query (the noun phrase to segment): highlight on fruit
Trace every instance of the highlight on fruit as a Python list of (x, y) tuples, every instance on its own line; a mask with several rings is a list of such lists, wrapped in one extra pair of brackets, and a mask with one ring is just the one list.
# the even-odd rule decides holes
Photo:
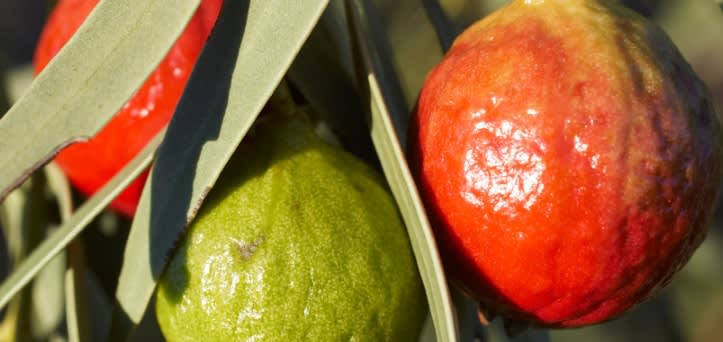
[(170, 341), (212, 340), (217, 341), (417, 341), (428, 311), (424, 291), (404, 226), (393, 199), (380, 174), (348, 153), (321, 140), (303, 112), (281, 113), (275, 109), (255, 124), (254, 133), (246, 137), (207, 198), (159, 282), (156, 307), (158, 320), (165, 337)]
[(721, 183), (721, 126), (706, 88), (665, 33), (649, 21), (613, 1), (516, 0), (474, 24), (460, 34), (442, 61), (430, 72), (421, 91), (409, 132), (409, 159), (435, 230), (446, 270), (452, 282), (479, 304), (482, 311), (521, 324), (543, 327), (578, 327), (612, 320), (659, 292), (686, 262), (705, 237)]
[[(170, 121), (188, 78), (220, 11), (223, 0), (203, 0), (185, 30), (157, 68), (133, 96), (100, 132), (86, 142), (75, 143), (61, 151), (54, 160), (59, 167), (63, 170), (70, 181), (82, 194), (91, 195), (106, 183), (141, 151), (146, 144)], [(60, 0), (53, 9), (44, 27), (37, 45), (34, 58), (35, 72), (39, 73), (70, 39), (97, 4), (99, 0)], [(110, 207), (123, 215), (131, 218), (134, 214), (149, 171), (145, 171), (133, 182), (111, 203)]]
[[(65, 57), (47, 67), (101, 0), (0, 1), (0, 108), (0, 165), (0, 319), (0, 340), (325, 341), (463, 341), (500, 339), (496, 318), (510, 338), (532, 326), (528, 340), (670, 339), (717, 342), (723, 331), (723, 267), (723, 207), (718, 206), (723, 168), (723, 130), (713, 105), (723, 105), (723, 68), (716, 67), (723, 51), (712, 37), (722, 22), (707, 23), (716, 1), (578, 0), (510, 0), (460, 33), (448, 51), (450, 31), (503, 1), (350, 1), (304, 0), (247, 1), (199, 0), (174, 2), (161, 0), (106, 1), (83, 36), (76, 36)], [(148, 172), (120, 178), (98, 193), (171, 119), (182, 95), (185, 104), (156, 153), (134, 163), (157, 163), (142, 208), (135, 214)], [(113, 89), (127, 93), (137, 91), (96, 136), (85, 128), (94, 115), (106, 116)], [(165, 58), (146, 59), (144, 47), (169, 47)], [(27, 8), (34, 8), (37, 30), (20, 24)], [(7, 44), (28, 34), (26, 57)], [(690, 64), (662, 29), (644, 17), (655, 19), (676, 39)], [(409, 114), (403, 109), (415, 95), (422, 76), (427, 77)], [(405, 155), (400, 154), (397, 132), (407, 130)], [(622, 318), (616, 322), (569, 333), (549, 330), (587, 327)], [(131, 82), (141, 70), (152, 70), (145, 81)], [(184, 90), (192, 72), (196, 80)]]

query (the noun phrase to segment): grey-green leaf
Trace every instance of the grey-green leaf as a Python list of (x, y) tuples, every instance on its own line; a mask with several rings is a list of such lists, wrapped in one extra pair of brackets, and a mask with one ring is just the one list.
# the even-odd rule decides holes
[(68, 337), (69, 342), (87, 342), (91, 341), (91, 315), (88, 295), (89, 293), (87, 276), (83, 252), (82, 239), (76, 239), (70, 245), (68, 249), (68, 257), (69, 267), (66, 272), (65, 277), (65, 303)]
[(0, 188), (0, 200), (50, 158), (62, 147), (73, 141), (82, 140), (95, 134), (129, 98), (162, 59), (180, 34), (201, 0), (135, 0), (131, 1), (101, 1), (75, 35), (31, 85), (29, 89), (0, 121)]
[(0, 285), (0, 308), (5, 306), (10, 299), (36, 276), (38, 272), (70, 243), (88, 224), (101, 211), (131, 182), (143, 171), (147, 168), (157, 147), (162, 139), (165, 130), (161, 130), (133, 160), (90, 198), (80, 206), (76, 212), (56, 230), (54, 231), (18, 265), (10, 276)]
[(457, 34), (456, 29), (440, 4), (439, 0), (422, 0), (425, 10), (430, 21), (434, 27), (441, 47), (443, 51), (447, 51), (451, 46)]
[(51, 162), (43, 170), (47, 178), (48, 188), (55, 198), (57, 202), (61, 221), (66, 221), (72, 216), (73, 207), (72, 190), (67, 178), (61, 169), (56, 164)]
[(219, 175), (226, 163), (283, 76), (327, 4), (327, 0), (265, 0), (257, 1), (226, 1), (219, 21), (196, 67), (169, 128), (167, 137), (160, 149), (152, 172), (145, 187), (128, 240), (116, 297), (127, 317), (115, 321), (136, 323), (142, 318), (170, 252)]
[(349, 45), (348, 26), (345, 19), (343, 2), (336, 2), (329, 5), (320, 21), (302, 48), (288, 72), (288, 77), (312, 107), (314, 113), (330, 126), (346, 150), (369, 162), (376, 161), (376, 156), (365, 120), (363, 106), (356, 90)]
[(389, 60), (380, 41), (384, 37), (376, 30), (379, 26), (375, 24), (372, 8), (366, 0), (348, 0), (350, 18), (355, 35), (356, 45), (366, 72), (366, 81), (370, 93), (371, 121), (371, 134), (386, 176), (406, 224), (412, 245), (425, 286), (438, 341), (458, 341), (458, 336), (453, 313), (453, 307), (435, 241), (421, 201), (406, 161), (400, 141), (405, 140), (407, 110), (400, 95), (399, 85), (395, 82), (392, 68), (388, 66)]

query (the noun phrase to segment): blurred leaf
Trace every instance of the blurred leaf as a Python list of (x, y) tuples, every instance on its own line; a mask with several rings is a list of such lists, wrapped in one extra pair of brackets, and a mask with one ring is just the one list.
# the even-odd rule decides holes
[[(350, 46), (344, 46), (344, 42), (334, 37), (348, 31), (343, 9), (343, 2), (336, 2), (330, 4), (316, 27), (300, 51), (297, 57), (289, 70), (289, 78), (302, 94), (314, 110), (332, 129), (341, 141), (345, 149), (368, 162), (376, 162), (376, 155), (372, 148), (372, 144), (368, 129), (364, 119), (363, 107), (359, 96), (356, 90), (351, 63)], [(349, 67), (344, 64), (348, 59)]]
[[(165, 339), (158, 323), (156, 314), (156, 310), (147, 310), (145, 314), (132, 333), (124, 342), (136, 342), (159, 341), (165, 341)], [(154, 303), (155, 301), (155, 296), (151, 298)]]
[(106, 339), (110, 322), (111, 309), (109, 301), (93, 272), (89, 269), (86, 269), (83, 278), (86, 282), (82, 286), (79, 280), (73, 274), (77, 268), (68, 270), (65, 280), (66, 284), (67, 338), (69, 342), (78, 341), (102, 341)]
[(72, 242), (68, 248), (69, 267), (65, 275), (65, 286), (66, 312), (68, 339), (71, 342), (82, 342), (91, 341), (91, 332), (90, 328), (91, 322), (91, 316), (88, 297), (89, 292), (88, 287), (85, 264), (83, 255), (82, 240), (78, 238)]
[(360, 76), (366, 78), (371, 104), (371, 134), (386, 176), (406, 224), (419, 268), (424, 282), (438, 341), (458, 341), (458, 335), (455, 324), (451, 299), (433, 235), (413, 179), (407, 165), (400, 141), (406, 141), (406, 121), (407, 109), (399, 92), (399, 86), (392, 69), (388, 64), (389, 56), (380, 46), (385, 38), (383, 33), (374, 30), (380, 27), (375, 20), (369, 2), (349, 0), (346, 3), (348, 7), (351, 26), (364, 70)]
[[(21, 263), (25, 258), (29, 250), (33, 249), (42, 239), (47, 228), (45, 220), (47, 216), (45, 193), (46, 180), (42, 172), (34, 175), (21, 191), (25, 193), (24, 200), (18, 210), (19, 219), (13, 232), (20, 235), (17, 239), (19, 240), (19, 245), (13, 257), (15, 265)], [(41, 333), (46, 331), (39, 331), (36, 335), (33, 313), (33, 288), (27, 288), (14, 298), (10, 316), (14, 318), (14, 339), (20, 341), (30, 341), (35, 338), (42, 338)]]
[(62, 221), (67, 221), (72, 214), (73, 208), (73, 200), (71, 187), (65, 175), (55, 163), (51, 162), (43, 169), (47, 180), (48, 188), (51, 192), (58, 203), (60, 217)]
[[(32, 182), (27, 182), (11, 193), (4, 202), (0, 203), (0, 220), (7, 243), (9, 258), (14, 263), (21, 255), (23, 248), (23, 227), (25, 208), (28, 201), (29, 189)], [(14, 300), (8, 306), (4, 319), (0, 327), (0, 339), (4, 341), (11, 341), (16, 339), (17, 324), (22, 306), (29, 306), (30, 300), (29, 291), (24, 291), (13, 298)], [(10, 268), (10, 262), (5, 266)]]
[(435, 29), (441, 47), (443, 51), (449, 50), (457, 34), (456, 29), (451, 21), (444, 11), (438, 0), (421, 0), (425, 8), (427, 15)]
[(73, 141), (82, 140), (95, 134), (129, 98), (161, 60), (182, 31), (201, 0), (136, 0), (132, 1), (101, 1), (75, 35), (32, 84), (28, 90), (0, 121), (0, 134), (3, 138), (0, 144), (0, 200), (62, 147)]
[[(394, 2), (382, 0), (369, 0), (374, 3), (379, 17), (375, 24), (380, 30), (384, 30), (388, 48), (383, 45), (385, 55), (389, 56), (387, 64), (394, 67), (401, 92), (394, 97), (402, 96), (398, 101), (403, 101), (407, 107), (413, 107), (419, 92), (428, 72), (441, 58), (443, 54), (434, 26), (430, 22), (425, 8), (421, 0), (399, 0)], [(467, 2), (467, 0), (453, 0)]]
[(0, 220), (6, 240), (10, 258), (14, 260), (17, 259), (22, 251), (23, 237), (23, 216), (24, 208), (28, 199), (28, 187), (31, 182), (27, 182), (11, 193), (4, 201), (0, 203)]
[(106, 340), (110, 325), (112, 310), (111, 304), (109, 299), (98, 280), (97, 276), (90, 269), (86, 274), (86, 288), (89, 290), (87, 294), (91, 317), (92, 317), (91, 326), (92, 341), (99, 341)]
[[(131, 182), (148, 167), (155, 151), (163, 137), (165, 130), (161, 130), (134, 159), (91, 197), (80, 206), (76, 212), (33, 251), (13, 272), (0, 286), (0, 308), (4, 305), (23, 287), (55, 256), (65, 248), (87, 225), (101, 211)], [(9, 197), (4, 204), (10, 201)]]
[[(91, 337), (90, 327), (91, 323), (91, 315), (88, 300), (89, 292), (86, 274), (85, 259), (82, 239), (78, 237), (71, 242), (67, 249), (68, 267), (65, 271), (65, 263), (62, 264), (64, 269), (64, 282), (55, 280), (59, 284), (64, 284), (64, 292), (65, 303), (64, 312), (67, 325), (67, 331), (69, 342), (90, 341)], [(63, 173), (54, 163), (50, 163), (44, 168), (50, 189), (57, 201), (62, 222), (67, 222), (71, 218), (73, 207), (71, 186)], [(34, 297), (34, 299), (43, 298), (48, 297)], [(57, 298), (64, 298), (58, 294)]]
[(478, 338), (484, 340), (486, 330), (480, 323), (478, 313), (478, 304), (454, 287), (450, 289), (453, 302), (456, 309), (456, 316), (459, 329), (459, 333), (460, 341), (473, 341)]
[[(33, 79), (33, 75), (34, 67), (30, 64), (18, 67), (15, 67), (7, 72), (6, 80), (7, 82), (6, 86), (7, 96), (8, 99), (11, 104), (17, 101), (22, 96), (32, 83)], [(0, 112), (4, 113), (9, 107), (0, 109)]]
[(31, 322), (32, 331), (34, 336), (46, 338), (59, 330), (64, 322), (65, 314), (65, 300), (64, 295), (65, 287), (63, 279), (65, 271), (67, 267), (67, 259), (65, 254), (61, 253), (52, 258), (39, 272), (28, 288), (31, 294)]
[(264, 0), (247, 2), (226, 1), (215, 30), (200, 58), (169, 127), (168, 135), (160, 148), (154, 167), (146, 185), (129, 235), (116, 297), (124, 312), (117, 312), (111, 334), (124, 337), (130, 328), (141, 319), (173, 247), (187, 225), (191, 221), (228, 160), (281, 79), (321, 14), (328, 1)]

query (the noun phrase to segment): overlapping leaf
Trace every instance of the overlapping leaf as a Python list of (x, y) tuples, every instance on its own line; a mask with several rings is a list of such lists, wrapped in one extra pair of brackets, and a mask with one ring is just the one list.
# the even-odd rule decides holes
[[(126, 317), (132, 324), (140, 321), (170, 252), (235, 149), (283, 76), (326, 5), (327, 1), (266, 0), (262, 1), (227, 1), (215, 30), (199, 60), (175, 115), (169, 126), (168, 135), (160, 148), (155, 165), (146, 185), (127, 243), (123, 266), (116, 295)], [(116, 326), (123, 326), (122, 319), (116, 318)], [(114, 332), (127, 333), (116, 327)]]
[(32, 84), (26, 94), (19, 99), (0, 121), (0, 188), (0, 201), (5, 196), (34, 170), (43, 164), (61, 147), (75, 140), (81, 140), (93, 135), (102, 127), (133, 93), (161, 60), (182, 31), (201, 0), (135, 0), (131, 1), (101, 1), (75, 35)]
[(31, 280), (50, 260), (67, 247), (70, 242), (81, 232), (94, 217), (99, 213), (132, 181), (144, 170), (148, 167), (155, 151), (163, 136), (165, 130), (156, 135), (136, 157), (93, 196), (80, 206), (76, 212), (36, 248), (15, 268), (13, 272), (0, 286), (0, 307), (5, 306), (10, 299)]
[(408, 111), (404, 103), (398, 82), (394, 76), (393, 69), (388, 65), (389, 57), (385, 56), (384, 35), (378, 31), (379, 25), (374, 16), (372, 7), (364, 0), (347, 0), (347, 4), (357, 50), (361, 58), (363, 72), (359, 78), (368, 86), (371, 116), (371, 135), (386, 176), (401, 212), (409, 233), (410, 239), (425, 287), (438, 341), (458, 341), (458, 333), (453, 314), (453, 308), (441, 263), (431, 229), (413, 179), (406, 162), (400, 141), (406, 141), (406, 119)]

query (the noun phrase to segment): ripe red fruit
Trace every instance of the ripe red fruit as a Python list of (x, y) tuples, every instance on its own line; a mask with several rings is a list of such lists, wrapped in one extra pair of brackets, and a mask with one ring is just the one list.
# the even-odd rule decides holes
[(669, 38), (650, 22), (611, 1), (577, 0), (517, 0), (462, 32), (442, 62), (427, 76), (410, 129), (410, 161), (436, 232), (449, 277), (484, 308), (512, 320), (546, 327), (574, 327), (610, 320), (659, 291), (686, 262), (704, 237), (721, 181), (721, 127), (706, 90)]
[[(84, 194), (90, 195), (100, 188), (116, 173), (121, 170), (170, 119), (180, 98), (187, 80), (217, 17), (223, 0), (203, 0), (197, 12), (165, 58), (129, 101), (99, 133), (87, 142), (73, 144), (60, 152), (55, 159), (60, 168), (64, 171), (73, 185)], [(34, 61), (36, 73), (40, 72), (71, 37), (94, 7), (99, 0), (60, 0), (52, 12), (41, 35), (36, 49)], [(147, 175), (147, 170), (135, 180), (112, 202), (111, 207), (121, 213), (131, 217), (134, 213)]]

